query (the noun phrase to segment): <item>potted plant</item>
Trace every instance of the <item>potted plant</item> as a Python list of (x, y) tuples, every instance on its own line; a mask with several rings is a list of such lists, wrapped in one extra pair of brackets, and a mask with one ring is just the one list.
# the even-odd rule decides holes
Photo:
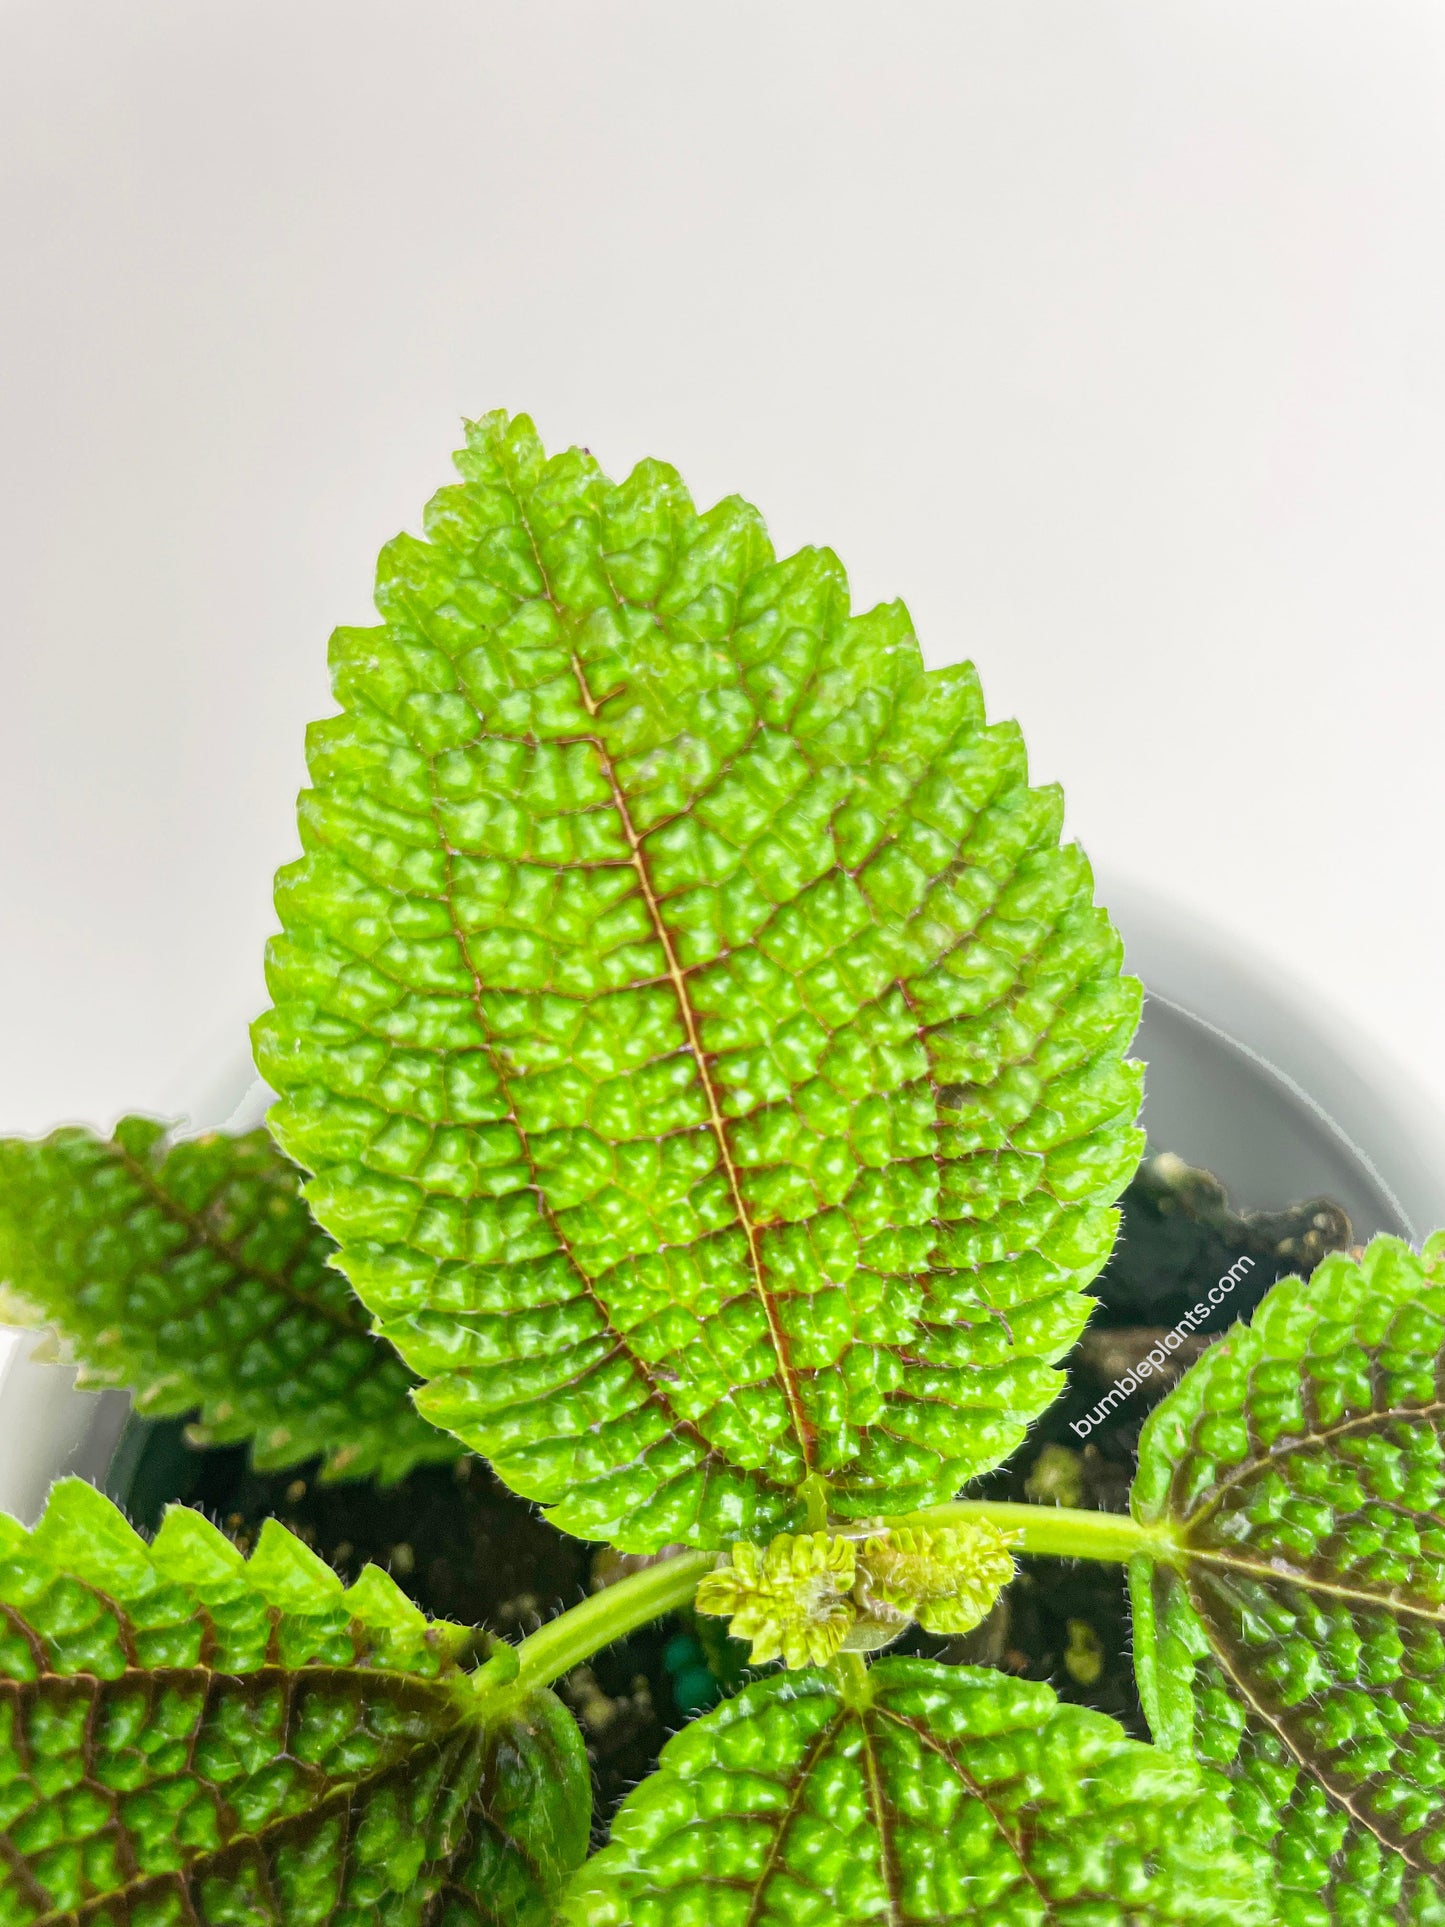
[[(184, 1414), (232, 1483), (168, 1508), (149, 1542), (90, 1484), (62, 1480), (36, 1527), (0, 1522), (0, 1689), (7, 1695), (0, 1888), (16, 1921), (388, 1918), (493, 1922), (1314, 1922), (1445, 1921), (1443, 1244), (1384, 1233), (1351, 1250), (1345, 1213), (1322, 1203), (1282, 1222), (1234, 1218), (1209, 1182), (1168, 1159), (1140, 1170), (1139, 992), (1052, 790), (1030, 789), (1016, 729), (987, 723), (970, 666), (926, 673), (901, 606), (856, 616), (828, 551), (776, 559), (755, 510), (734, 499), (698, 515), (674, 471), (648, 462), (615, 487), (582, 450), (547, 459), (525, 417), (470, 427), (460, 476), (381, 557), (377, 628), (336, 632), (331, 663), (341, 714), (313, 726), (300, 862), (283, 871), (256, 1062), (277, 1097), (263, 1130), (176, 1140), (149, 1120), (0, 1147), (5, 1272), (12, 1293), (59, 1324), (94, 1378), (130, 1386), (144, 1411)], [(663, 1690), (682, 1724), (597, 1842), (585, 1743)], [(1153, 1227), (1203, 1257), (1249, 1242), (1176, 1317), (1124, 1323), (1131, 1257)], [(1043, 1569), (1129, 1579), (1131, 1632), (1064, 1615), (1056, 1685), (1032, 1676), (1020, 1628), (1062, 1617)], [(460, 1586), (444, 1549), (419, 1573), (415, 1538), (466, 1514), (507, 1583), (511, 1624), (448, 1614)], [(369, 1550), (386, 1493), (418, 1494), (385, 1520), (391, 1576), (301, 1512), (346, 1491)], [(669, 1648), (621, 1694), (607, 1666), (669, 1613)], [(1062, 1372), (1095, 1306), (1115, 1314), (1066, 1393)], [(570, 1556), (571, 1581), (517, 1591), (517, 1544), (537, 1571)], [(1116, 1252), (1117, 1200), (1133, 1178), (1133, 1239)]]

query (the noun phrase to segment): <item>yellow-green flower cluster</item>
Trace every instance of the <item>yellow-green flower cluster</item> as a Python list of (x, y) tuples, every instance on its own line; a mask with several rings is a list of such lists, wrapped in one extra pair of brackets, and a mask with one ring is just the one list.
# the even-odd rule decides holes
[(732, 1547), (730, 1564), (703, 1578), (696, 1597), (697, 1610), (729, 1618), (731, 1634), (751, 1642), (753, 1664), (781, 1658), (790, 1668), (823, 1663), (841, 1650), (869, 1651), (892, 1642), (912, 1620), (938, 1634), (964, 1633), (983, 1619), (1015, 1570), (1008, 1539), (987, 1523), (969, 1522), (935, 1531), (903, 1527), (872, 1533), (862, 1541), (821, 1532), (778, 1536), (764, 1548), (745, 1542)]
[(703, 1577), (696, 1596), (697, 1611), (729, 1617), (732, 1635), (752, 1642), (752, 1660), (757, 1665), (781, 1657), (789, 1668), (824, 1663), (840, 1649), (857, 1616), (849, 1596), (855, 1579), (856, 1550), (852, 1541), (818, 1533), (776, 1536), (765, 1549), (743, 1541), (732, 1548), (732, 1564)]
[(1016, 1571), (1008, 1539), (994, 1527), (980, 1520), (934, 1531), (903, 1527), (869, 1537), (858, 1556), (855, 1595), (862, 1617), (884, 1623), (896, 1616), (902, 1624), (916, 1620), (925, 1630), (942, 1636), (966, 1632), (981, 1622)]

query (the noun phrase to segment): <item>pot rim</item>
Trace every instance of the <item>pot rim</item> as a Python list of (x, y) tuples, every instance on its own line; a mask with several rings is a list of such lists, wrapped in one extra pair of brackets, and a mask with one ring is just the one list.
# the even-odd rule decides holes
[(1099, 897), (1124, 935), (1126, 966), (1145, 981), (1147, 997), (1187, 1019), (1254, 1066), (1318, 1124), (1367, 1175), (1393, 1208), (1415, 1245), (1445, 1221), (1445, 1110), (1410, 1068), (1385, 1047), (1367, 1043), (1348, 1013), (1278, 966), (1257, 947), (1226, 934), (1174, 897), (1106, 867), (1095, 866)]

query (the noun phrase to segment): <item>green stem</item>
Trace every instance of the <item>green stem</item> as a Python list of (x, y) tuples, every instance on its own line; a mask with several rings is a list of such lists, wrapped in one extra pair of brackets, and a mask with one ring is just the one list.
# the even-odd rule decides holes
[(959, 1500), (886, 1520), (885, 1524), (918, 1527), (943, 1527), (983, 1521), (1006, 1533), (1017, 1534), (1017, 1549), (1028, 1553), (1126, 1563), (1139, 1552), (1166, 1557), (1175, 1542), (1166, 1527), (1141, 1524), (1128, 1515), (1072, 1508), (1000, 1502)]
[(616, 1582), (549, 1622), (523, 1640), (516, 1650), (519, 1671), (505, 1689), (505, 1698), (512, 1703), (555, 1680), (597, 1652), (645, 1624), (689, 1602), (701, 1578), (716, 1565), (718, 1554), (711, 1552), (682, 1553)]

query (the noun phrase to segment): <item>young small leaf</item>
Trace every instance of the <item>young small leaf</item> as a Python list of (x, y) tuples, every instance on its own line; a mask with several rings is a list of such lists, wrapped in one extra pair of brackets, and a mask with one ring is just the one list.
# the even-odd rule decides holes
[(487, 1698), (457, 1663), (468, 1629), (432, 1624), (373, 1566), (350, 1589), (284, 1529), (269, 1521), (249, 1562), (196, 1512), (173, 1507), (149, 1549), (95, 1490), (75, 1480), (60, 1483), (33, 1533), (0, 1517), (0, 1918), (10, 1927), (235, 1927), (363, 1927), (431, 1921), (454, 1927), (544, 1927), (557, 1888), (586, 1852), (591, 1790), (577, 1726), (549, 1693), (534, 1694), (512, 1713), (487, 1717)]
[(971, 667), (927, 672), (901, 605), (852, 616), (842, 566), (824, 549), (777, 560), (756, 510), (734, 498), (698, 514), (674, 470), (649, 460), (615, 486), (583, 450), (546, 459), (528, 420), (494, 415), (470, 428), (459, 484), (432, 499), (425, 541), (402, 536), (381, 555), (376, 598), (382, 626), (336, 632), (330, 660), (342, 714), (312, 728), (300, 860), (280, 874), (268, 980), (276, 1006), (255, 1028), (259, 1065), (282, 1097), (270, 1122), (284, 1148), (317, 1176), (306, 1192), (360, 1295), (427, 1386), (418, 1401), (566, 1528), (632, 1550), (770, 1536), (817, 1522), (800, 1489), (843, 1518), (925, 1506), (1002, 1459), (1051, 1400), (1117, 1223), (1110, 1206), (1137, 1161), (1138, 1066), (1123, 1063), (1140, 999), (1076, 846), (1059, 848), (1060, 795), (1030, 788), (1016, 727), (987, 724)]
[(1201, 1789), (1194, 1767), (1131, 1740), (1105, 1715), (1058, 1703), (1050, 1689), (984, 1670), (895, 1657), (870, 1669), (866, 1704), (845, 1697), (829, 1672), (791, 1673), (759, 1681), (669, 1740), (656, 1773), (631, 1795), (614, 1822), (611, 1844), (575, 1875), (562, 1906), (567, 1927), (883, 1927), (976, 1927), (980, 1923), (1075, 1923), (1077, 1927), (1252, 1927), (1266, 1920), (1258, 1866), (1234, 1852), (1226, 1802)]
[(0, 1140), (0, 1283), (34, 1315), (59, 1327), (83, 1363), (82, 1383), (131, 1387), (140, 1412), (175, 1415), (199, 1407), (198, 1443), (251, 1441), (254, 1464), (271, 1470), (321, 1455), (326, 1477), (398, 1479), (418, 1463), (456, 1458), (458, 1442), (423, 1419), (410, 1403), (413, 1378), (329, 1262), (336, 1247), (314, 1223), (299, 1192), (300, 1175), (261, 1130), (236, 1138), (217, 1133), (173, 1144), (161, 1124), (134, 1116), (121, 1122), (108, 1142), (81, 1128), (61, 1129), (43, 1141)]
[(1436, 1927), (1445, 1922), (1445, 1234), (1434, 1237), (1419, 1259), (1397, 1238), (1377, 1237), (1357, 1263), (1341, 1253), (1325, 1258), (1308, 1284), (1293, 1278), (1274, 1287), (1252, 1318), (1205, 1354), (1145, 1424), (1133, 1508), (1142, 1521), (1172, 1523), (1178, 1549), (1171, 1562), (1136, 1559), (1133, 1570), (1136, 1663), (1144, 1705), (1157, 1739), (1194, 1752), (1228, 1778), (1243, 1831), (1271, 1848), (1278, 1866), (1280, 1919), (1293, 1927), (1351, 1927), (1364, 1922)]

